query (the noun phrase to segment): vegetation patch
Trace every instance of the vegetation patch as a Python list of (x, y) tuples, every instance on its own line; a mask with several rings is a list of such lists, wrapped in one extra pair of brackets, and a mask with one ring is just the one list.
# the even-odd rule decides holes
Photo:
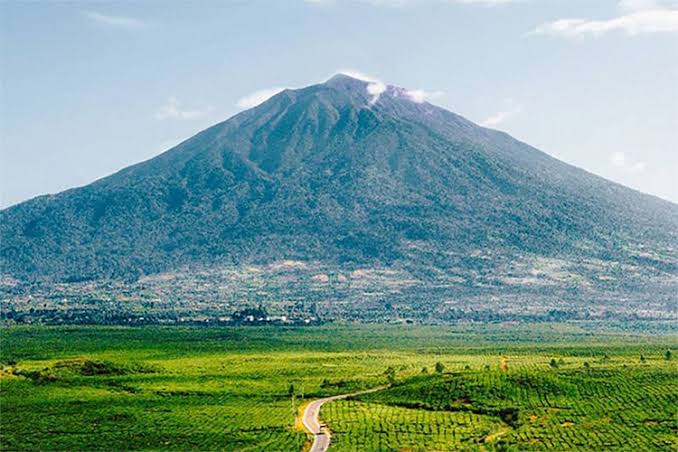
[(677, 350), (675, 336), (592, 335), (567, 326), (539, 330), (538, 326), (479, 325), (438, 328), (413, 326), (355, 325), (328, 325), (317, 328), (120, 328), (80, 327), (65, 334), (60, 328), (31, 327), (0, 329), (2, 369), (9, 377), (0, 379), (0, 450), (205, 450), (241, 451), (300, 450), (310, 444), (301, 422), (303, 406), (313, 399), (387, 385), (382, 391), (324, 404), (319, 416), (332, 432), (332, 451), (436, 450), (676, 450), (678, 375), (675, 359), (666, 359), (666, 349)]
[(13, 374), (19, 376), (27, 378), (37, 384), (41, 384), (50, 383), (78, 376), (88, 377), (103, 376), (118, 376), (142, 373), (153, 373), (159, 370), (156, 366), (138, 363), (128, 364), (120, 364), (107, 361), (94, 360), (85, 358), (79, 358), (75, 359), (61, 360), (49, 366), (38, 370), (29, 370), (21, 368), (20, 366), (13, 368)]

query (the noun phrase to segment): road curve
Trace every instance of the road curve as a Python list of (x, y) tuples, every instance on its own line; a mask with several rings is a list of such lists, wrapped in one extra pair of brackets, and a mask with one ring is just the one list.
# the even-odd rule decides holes
[(325, 426), (320, 424), (319, 417), (320, 410), (323, 404), (336, 400), (344, 399), (350, 397), (378, 391), (385, 388), (382, 386), (363, 391), (323, 398), (315, 400), (308, 404), (304, 411), (302, 420), (304, 426), (314, 437), (313, 443), (310, 452), (326, 452), (330, 444), (330, 432)]

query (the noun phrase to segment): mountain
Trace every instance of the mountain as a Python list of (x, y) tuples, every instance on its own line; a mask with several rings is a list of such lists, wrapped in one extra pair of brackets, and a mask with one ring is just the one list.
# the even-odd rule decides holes
[[(505, 284), (521, 283), (515, 279), (534, 277), (534, 265), (520, 273), (516, 266), (519, 262), (563, 262), (579, 268), (616, 268), (622, 275), (637, 276), (634, 288), (642, 292), (655, 283), (674, 284), (678, 266), (674, 244), (678, 243), (678, 205), (624, 187), (564, 163), (504, 133), (479, 126), (462, 117), (418, 99), (405, 89), (389, 86), (379, 95), (364, 81), (340, 74), (323, 83), (296, 90), (286, 90), (255, 107), (201, 132), (155, 158), (124, 169), (87, 186), (30, 200), (0, 212), (0, 255), (3, 275), (22, 281), (76, 281), (117, 278), (133, 281), (143, 276), (183, 269), (276, 262), (291, 260), (343, 267), (396, 268), (422, 279), (454, 274), (468, 281), (475, 276), (501, 276)], [(590, 285), (605, 280), (581, 273)], [(625, 284), (620, 277), (616, 289)]]

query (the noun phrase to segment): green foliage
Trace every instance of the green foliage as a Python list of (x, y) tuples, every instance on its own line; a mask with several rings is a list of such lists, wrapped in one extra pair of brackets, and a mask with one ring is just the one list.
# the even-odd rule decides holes
[(86, 359), (68, 359), (58, 361), (50, 366), (37, 370), (24, 370), (20, 368), (13, 369), (13, 374), (30, 379), (36, 383), (42, 384), (51, 383), (74, 376), (103, 376), (124, 375), (134, 373), (152, 373), (159, 370), (154, 366), (135, 363), (118, 364), (106, 361)]
[[(630, 446), (638, 450), (668, 450), (676, 447), (677, 443), (673, 431), (678, 425), (674, 419), (677, 386), (676, 369), (656, 364), (650, 367), (615, 366), (582, 372), (574, 369), (553, 373), (538, 364), (539, 356), (524, 358), (513, 372), (455, 372), (440, 376), (415, 375), (391, 388), (359, 397), (356, 401), (333, 404), (328, 410), (328, 426), (337, 432), (335, 450), (399, 450), (417, 445), (423, 450), (460, 450), (473, 449), (481, 444), (512, 450), (626, 449)], [(625, 353), (621, 359), (632, 363), (633, 354)]]
[[(446, 328), (366, 326), (353, 325), (312, 328), (43, 328), (5, 328), (0, 330), (0, 404), (0, 445), (2, 450), (301, 450), (308, 436), (294, 427), (297, 404), (290, 405), (290, 395), (303, 389), (306, 400), (384, 385), (384, 375), (398, 375), (393, 385), (379, 392), (325, 405), (320, 415), (332, 432), (333, 450), (452, 450), (501, 449), (604, 449), (675, 450), (676, 369), (673, 362), (654, 358), (641, 365), (637, 362), (640, 352), (656, 358), (676, 347), (676, 337), (594, 336), (556, 328), (484, 326)], [(582, 365), (604, 351), (614, 357), (585, 371)], [(422, 367), (433, 368), (436, 362), (445, 362), (444, 373), (421, 374)], [(556, 373), (547, 364), (551, 358), (568, 362)], [(500, 356), (511, 361), (508, 371), (499, 371)]]
[(441, 374), (444, 372), (445, 368), (445, 367), (441, 362), (437, 362), (435, 365), (435, 371), (437, 374)]
[[(360, 397), (355, 401), (332, 404), (326, 412), (329, 428), (340, 433), (333, 437), (335, 450), (399, 450), (417, 445), (423, 450), (464, 450), (478, 448), (482, 443), (491, 448), (515, 450), (599, 450), (603, 449), (672, 450), (677, 444), (673, 430), (678, 426), (675, 420), (675, 395), (678, 388), (675, 369), (657, 364), (650, 367), (610, 367), (588, 372), (567, 369), (557, 373), (548, 372), (538, 361), (539, 357), (525, 357), (517, 371), (508, 374), (501, 372), (457, 372), (443, 376), (413, 376), (395, 387)], [(632, 363), (633, 355), (629, 352), (621, 358)]]

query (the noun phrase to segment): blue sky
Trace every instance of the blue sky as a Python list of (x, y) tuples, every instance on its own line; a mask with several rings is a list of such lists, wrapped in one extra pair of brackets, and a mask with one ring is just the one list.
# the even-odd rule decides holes
[(416, 90), (428, 100), (485, 125), (501, 129), (561, 159), (628, 186), (678, 202), (678, 1), (640, 0), (254, 0), (201, 2), (1, 2), (0, 10), (0, 206), (5, 207), (37, 195), (81, 185), (155, 155), (213, 123), (219, 122), (283, 87), (300, 87), (321, 81), (341, 70), (358, 72), (387, 83)]

